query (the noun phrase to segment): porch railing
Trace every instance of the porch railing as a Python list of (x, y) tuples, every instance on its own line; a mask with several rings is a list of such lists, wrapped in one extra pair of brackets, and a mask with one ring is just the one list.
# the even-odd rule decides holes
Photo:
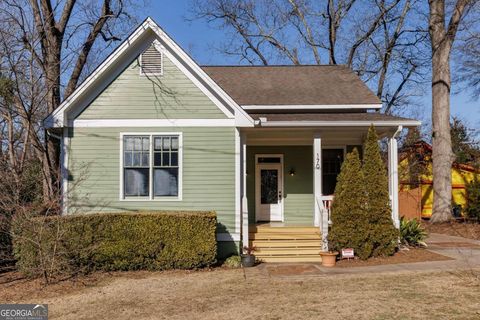
[(317, 206), (318, 206), (320, 215), (319, 220), (319, 226), (322, 237), (322, 250), (328, 251), (328, 228), (331, 223), (331, 209), (333, 201), (333, 195), (326, 196), (321, 196), (316, 198)]

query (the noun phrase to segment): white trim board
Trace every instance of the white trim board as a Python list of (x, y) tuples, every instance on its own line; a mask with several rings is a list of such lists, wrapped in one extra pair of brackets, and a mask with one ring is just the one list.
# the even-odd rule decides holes
[(62, 180), (61, 179), (62, 186), (61, 184), (62, 192), (62, 215), (68, 214), (68, 183), (69, 171), (68, 167), (69, 161), (69, 150), (70, 146), (69, 135), (69, 128), (65, 127), (63, 130), (63, 134), (61, 142), (61, 153), (60, 157), (61, 165), (61, 174)]
[[(202, 91), (207, 92), (210, 99), (225, 113), (227, 117), (235, 119), (236, 126), (253, 127), (254, 123), (253, 119), (222, 89), (202, 70), (198, 64), (194, 61), (149, 17), (102, 63), (100, 65), (59, 107), (44, 120), (46, 128), (67, 127), (67, 113), (73, 109), (76, 102), (86, 95), (90, 87), (101, 85), (96, 81), (100, 81), (101, 76), (109, 70), (111, 66), (125, 54), (129, 48), (133, 47), (138, 40), (150, 29), (159, 39), (158, 43), (153, 44), (157, 46), (162, 45), (165, 49), (165, 53), (177, 66), (181, 65), (181, 69)], [(179, 63), (181, 59), (184, 63)]]
[(241, 136), (239, 128), (235, 128), (235, 232), (240, 234), (241, 228), (241, 217), (242, 213), (241, 208), (241, 179), (242, 181), (241, 172)]
[(318, 110), (316, 109), (324, 110), (331, 109), (329, 110), (344, 109), (382, 109), (382, 104), (328, 104), (326, 105), (242, 105), (243, 110)]
[(69, 122), (69, 126), (78, 127), (130, 127), (231, 127), (235, 126), (235, 119), (95, 119), (91, 120), (77, 119), (76, 120)]
[(421, 122), (416, 120), (409, 120), (387, 121), (270, 121), (261, 121), (260, 124), (263, 127), (368, 127), (372, 125), (379, 127), (396, 127), (400, 126), (409, 127), (416, 127), (421, 125)]

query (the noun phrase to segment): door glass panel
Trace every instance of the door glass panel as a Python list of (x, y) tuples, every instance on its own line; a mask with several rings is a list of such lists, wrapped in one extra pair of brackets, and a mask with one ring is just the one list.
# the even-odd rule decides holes
[(261, 204), (278, 204), (278, 170), (274, 169), (261, 169), (260, 173), (261, 179)]
[(281, 163), (281, 158), (279, 157), (259, 157), (257, 160), (258, 163)]

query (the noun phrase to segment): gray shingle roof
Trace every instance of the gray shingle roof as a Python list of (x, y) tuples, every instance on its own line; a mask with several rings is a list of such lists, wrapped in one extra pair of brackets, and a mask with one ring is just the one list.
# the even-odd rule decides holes
[(380, 104), (381, 102), (357, 75), (349, 67), (338, 65), (310, 65), (308, 66), (203, 66), (202, 69), (240, 105), (339, 105), (362, 104)]

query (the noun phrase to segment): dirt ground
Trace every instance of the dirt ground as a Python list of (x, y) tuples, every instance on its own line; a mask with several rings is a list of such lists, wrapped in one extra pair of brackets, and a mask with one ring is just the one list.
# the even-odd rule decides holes
[(350, 267), (369, 266), (378, 265), (395, 264), (408, 263), (430, 261), (434, 261), (451, 260), (451, 258), (441, 255), (425, 249), (419, 248), (412, 248), (405, 250), (401, 250), (397, 252), (393, 256), (385, 257), (371, 258), (365, 261), (357, 259), (345, 260), (341, 260), (337, 262), (337, 267)]
[(320, 319), (480, 319), (480, 281), (467, 273), (408, 273), (377, 275), (326, 275), (298, 280), (267, 277), (253, 280), (246, 278), (243, 270), (214, 269), (210, 271), (198, 271), (194, 272), (178, 271), (151, 273), (146, 272), (98, 274), (75, 281), (71, 280), (50, 286), (44, 290), (36, 282), (16, 280), (0, 278), (0, 282), (11, 281), (0, 285), (0, 302), (49, 303), (50, 319)]
[(454, 221), (447, 223), (436, 224), (432, 224), (428, 221), (424, 221), (423, 224), (426, 228), (429, 233), (438, 233), (467, 238), (476, 240), (480, 240), (480, 223), (476, 223), (459, 221)]

